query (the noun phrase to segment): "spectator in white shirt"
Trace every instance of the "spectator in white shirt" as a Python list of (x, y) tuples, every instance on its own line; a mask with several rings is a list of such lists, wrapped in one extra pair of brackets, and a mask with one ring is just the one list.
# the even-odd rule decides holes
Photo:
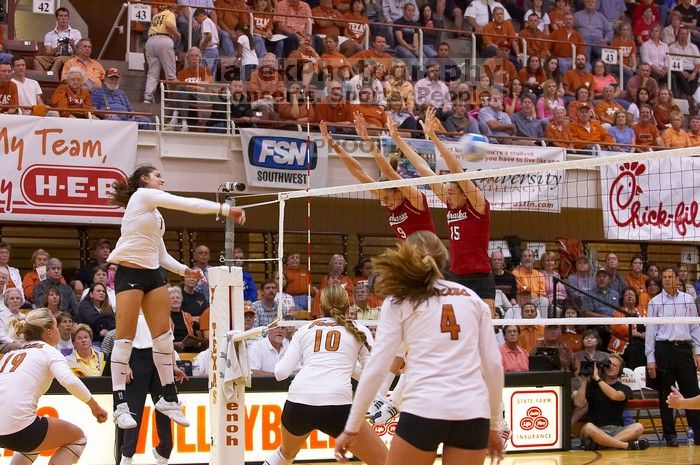
[(655, 25), (650, 29), (649, 40), (643, 43), (640, 49), (641, 62), (645, 62), (651, 65), (651, 73), (654, 78), (662, 78), (666, 80), (668, 68), (668, 58), (669, 48), (667, 44), (660, 40), (661, 25)]
[(68, 9), (62, 7), (57, 9), (55, 13), (56, 19), (56, 27), (45, 35), (44, 40), (44, 55), (40, 55), (36, 57), (37, 62), (46, 70), (56, 73), (60, 72), (63, 65), (75, 52), (75, 46), (82, 37), (80, 31), (69, 26), (69, 19), (70, 13)]
[(452, 110), (452, 104), (447, 85), (443, 82), (439, 80), (440, 72), (440, 66), (436, 63), (430, 63), (426, 70), (426, 76), (418, 81), (414, 87), (415, 102), (416, 106), (420, 106), (424, 103), (429, 103), (435, 107), (438, 117), (442, 118), (448, 112)]
[[(32, 106), (40, 104), (43, 104), (42, 95), (42, 89), (37, 81), (26, 77), (26, 62), (24, 58), (18, 56), (13, 63), (13, 76), (12, 81), (17, 85), (20, 106)], [(26, 109), (21, 109), (20, 114), (30, 114), (32, 110)]]
[(465, 10), (464, 16), (468, 23), (475, 31), (480, 32), (483, 30), (484, 26), (492, 20), (493, 10), (498, 7), (503, 8), (506, 22), (507, 21), (511, 20), (511, 16), (505, 7), (499, 2), (491, 0), (473, 0)]
[(289, 345), (289, 341), (285, 338), (286, 332), (284, 328), (273, 328), (268, 331), (268, 336), (257, 341), (250, 347), (248, 353), (249, 365), (253, 376), (274, 376), (274, 368), (276, 364), (282, 357)]
[(216, 71), (219, 59), (219, 38), (218, 29), (213, 20), (209, 17), (204, 9), (198, 8), (194, 14), (194, 18), (201, 26), (201, 40), (199, 45), (205, 65), (212, 71), (212, 76), (216, 76)]

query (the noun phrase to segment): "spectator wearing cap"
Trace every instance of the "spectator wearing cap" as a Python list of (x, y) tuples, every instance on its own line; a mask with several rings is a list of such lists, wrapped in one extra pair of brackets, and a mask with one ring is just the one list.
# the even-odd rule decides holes
[(577, 116), (577, 120), (573, 122), (568, 126), (573, 140), (573, 145), (575, 149), (583, 149), (595, 144), (600, 144), (613, 143), (614, 141), (612, 137), (599, 123), (591, 118), (592, 109), (589, 104), (585, 103), (578, 106)]
[[(94, 108), (98, 110), (104, 110), (128, 113), (133, 111), (133, 106), (128, 97), (125, 91), (119, 88), (120, 82), (120, 74), (118, 68), (109, 68), (106, 73), (103, 86), (93, 89), (91, 96)], [(139, 129), (148, 129), (150, 121), (145, 117), (133, 117), (123, 114), (111, 114), (107, 113), (99, 116), (105, 119), (111, 120), (128, 121), (134, 121), (139, 123)]]
[(79, 279), (83, 284), (86, 289), (93, 284), (93, 272), (96, 266), (107, 266), (107, 259), (111, 251), (111, 242), (105, 238), (99, 238), (91, 251), (91, 257), (88, 263), (77, 271), (76, 275), (76, 279)]
[(493, 19), (484, 26), (483, 30), (481, 56), (485, 59), (496, 55), (499, 40), (506, 40), (510, 42), (516, 55), (519, 53), (519, 48), (516, 34), (510, 21), (506, 21), (506, 10), (502, 7), (498, 6), (493, 9), (492, 15)]
[(102, 86), (106, 72), (102, 65), (96, 60), (90, 58), (92, 51), (92, 44), (90, 39), (86, 38), (79, 40), (76, 46), (76, 55), (66, 61), (61, 77), (62, 80), (66, 80), (69, 72), (75, 67), (81, 68), (85, 75), (85, 80), (84, 85), (90, 90)]

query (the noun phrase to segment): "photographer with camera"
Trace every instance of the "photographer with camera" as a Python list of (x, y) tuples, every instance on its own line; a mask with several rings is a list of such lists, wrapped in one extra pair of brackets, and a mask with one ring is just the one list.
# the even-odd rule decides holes
[(580, 434), (582, 448), (586, 450), (596, 450), (604, 448), (640, 450), (648, 449), (649, 444), (648, 440), (641, 438), (645, 428), (640, 422), (624, 427), (623, 413), (628, 399), (632, 399), (632, 390), (618, 381), (624, 366), (622, 358), (616, 354), (610, 354), (608, 366), (603, 366), (599, 363), (587, 361), (582, 362), (578, 375), (580, 386), (574, 395), (574, 404), (577, 409), (588, 408), (588, 414), (590, 421), (583, 426)]
[(56, 21), (56, 27), (45, 35), (44, 40), (44, 54), (36, 57), (37, 62), (46, 70), (58, 73), (62, 68), (65, 63), (75, 52), (75, 46), (82, 36), (79, 30), (72, 28), (69, 24), (70, 11), (62, 6), (55, 11)]

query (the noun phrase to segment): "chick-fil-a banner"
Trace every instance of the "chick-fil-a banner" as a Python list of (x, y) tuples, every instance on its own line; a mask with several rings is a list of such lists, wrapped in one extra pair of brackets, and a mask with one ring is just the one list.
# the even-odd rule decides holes
[(640, 241), (697, 241), (699, 237), (700, 215), (698, 202), (700, 201), (700, 159), (686, 157), (678, 158), (653, 160), (601, 166), (601, 187), (605, 238)]
[(119, 224), (124, 210), (109, 203), (109, 194), (114, 180), (125, 178), (135, 168), (137, 145), (137, 124), (131, 122), (5, 115), (0, 115), (0, 214), (4, 221), (33, 221), (42, 222)]

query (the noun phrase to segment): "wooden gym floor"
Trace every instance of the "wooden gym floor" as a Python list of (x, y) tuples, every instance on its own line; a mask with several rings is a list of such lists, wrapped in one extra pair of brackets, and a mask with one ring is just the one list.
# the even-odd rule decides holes
[[(690, 450), (685, 444), (677, 448), (660, 447), (652, 445), (649, 449), (642, 451), (616, 451), (608, 450), (592, 452), (586, 451), (555, 452), (549, 453), (508, 453), (500, 465), (700, 465), (700, 445)], [(337, 465), (337, 462), (312, 462), (316, 465)], [(483, 465), (492, 465), (488, 458)], [(440, 464), (441, 462), (439, 458), (435, 463)]]

